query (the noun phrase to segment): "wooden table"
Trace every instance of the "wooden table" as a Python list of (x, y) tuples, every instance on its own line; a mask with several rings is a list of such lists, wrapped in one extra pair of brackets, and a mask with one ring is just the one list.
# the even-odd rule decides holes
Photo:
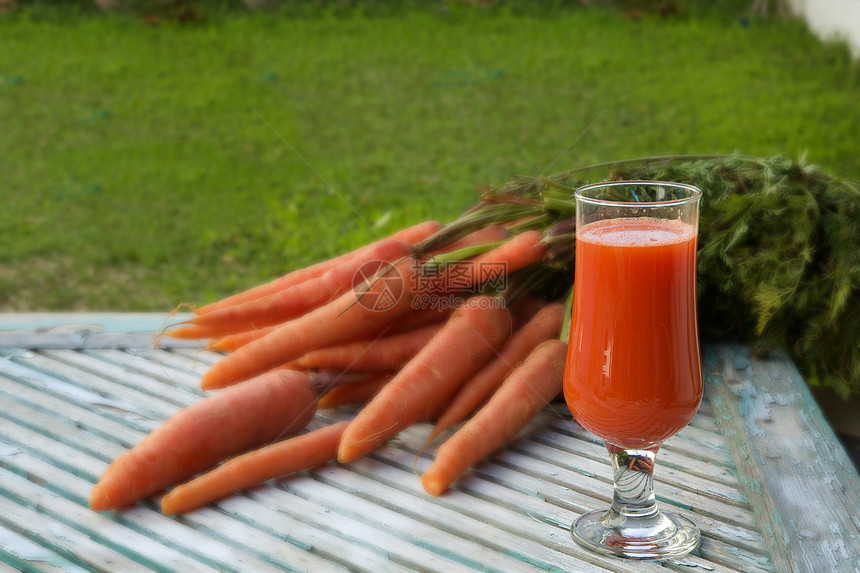
[[(155, 347), (153, 334), (168, 320), (162, 315), (0, 315), (0, 571), (311, 571), (435, 571), (447, 573), (459, 571), (616, 571), (835, 572), (860, 570), (860, 478), (790, 361), (780, 355), (764, 360), (752, 359), (743, 347), (724, 345), (705, 347), (706, 398), (692, 425), (665, 443), (658, 458), (656, 490), (661, 503), (699, 522), (705, 536), (698, 551), (684, 558), (650, 562), (628, 562), (583, 552), (569, 539), (569, 523), (584, 511), (608, 505), (611, 493), (608, 457), (600, 442), (572, 421), (563, 403), (552, 404), (519, 437), (458, 482), (455, 490), (437, 499), (423, 493), (418, 476), (432, 458), (432, 451), (419, 451), (429, 427), (418, 425), (401, 434), (393, 444), (347, 466), (331, 463), (316, 470), (267, 483), (181, 517), (164, 517), (153, 499), (119, 512), (91, 512), (86, 502), (90, 488), (108, 463), (181, 407), (200, 399), (199, 376), (221, 356), (166, 339)], [(349, 416), (348, 410), (319, 413), (316, 425)]]

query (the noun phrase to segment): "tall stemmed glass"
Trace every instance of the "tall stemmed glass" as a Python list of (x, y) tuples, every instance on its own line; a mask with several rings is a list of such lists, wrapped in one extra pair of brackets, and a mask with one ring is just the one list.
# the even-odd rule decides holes
[(685, 184), (648, 181), (604, 182), (582, 187), (576, 191), (576, 247), (573, 307), (564, 388), (566, 400), (576, 421), (605, 442), (613, 464), (614, 492), (612, 507), (583, 515), (570, 527), (574, 541), (597, 552), (635, 559), (656, 559), (685, 554), (696, 547), (701, 536), (698, 527), (688, 519), (658, 509), (653, 488), (654, 459), (662, 442), (679, 431), (695, 416), (702, 398), (703, 384), (697, 326), (695, 272), (700, 190)]

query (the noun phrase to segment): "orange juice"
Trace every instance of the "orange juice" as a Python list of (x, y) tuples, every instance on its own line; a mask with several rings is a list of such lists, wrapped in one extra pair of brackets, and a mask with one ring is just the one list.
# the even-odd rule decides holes
[(564, 385), (565, 397), (575, 419), (587, 429), (607, 442), (620, 447), (638, 449), (657, 445), (683, 428), (695, 415), (701, 400), (703, 387), (696, 316), (695, 269), (697, 231), (693, 225), (642, 217), (604, 220), (586, 225), (577, 231), (575, 281), (568, 362)]

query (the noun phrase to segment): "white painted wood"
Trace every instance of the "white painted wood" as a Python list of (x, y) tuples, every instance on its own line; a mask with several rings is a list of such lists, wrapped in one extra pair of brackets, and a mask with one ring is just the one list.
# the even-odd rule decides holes
[(203, 395), (200, 389), (200, 373), (179, 370), (170, 367), (162, 361), (154, 360), (150, 350), (137, 348), (119, 349), (112, 349), (86, 349), (86, 354), (128, 370), (139, 373), (158, 382), (173, 386), (180, 386), (193, 393)]
[[(448, 493), (436, 499), (423, 492), (418, 475), (432, 460), (434, 445), (423, 448), (429, 425), (420, 424), (403, 431), (393, 443), (346, 467), (333, 463), (240, 492), (185, 516), (167, 517), (157, 511), (157, 498), (118, 512), (94, 513), (87, 508), (88, 492), (107, 464), (180, 408), (202, 398), (199, 376), (222, 356), (196, 347), (152, 347), (153, 333), (162, 326), (165, 316), (32, 315), (28, 320), (0, 315), (1, 337), (28, 341), (27, 347), (0, 347), (0, 572), (19, 569), (85, 571), (354, 571), (372, 573), (479, 571), (715, 571), (730, 572), (811, 571), (807, 563), (844, 565), (848, 561), (788, 558), (773, 553), (787, 548), (774, 542), (775, 525), (802, 537), (798, 507), (854, 510), (859, 479), (840, 464), (839, 451), (818, 426), (803, 421), (816, 416), (813, 401), (792, 401), (801, 385), (784, 359), (761, 369), (756, 361), (740, 374), (730, 369), (739, 363), (734, 349), (709, 354), (706, 374), (712, 381), (699, 417), (661, 449), (655, 474), (660, 501), (699, 523), (705, 535), (701, 547), (687, 558), (653, 563), (632, 563), (582, 552), (569, 538), (568, 525), (578, 514), (607, 505), (611, 491), (607, 453), (600, 442), (572, 421), (563, 404), (553, 404), (510, 444), (468, 472)], [(820, 551), (853, 551), (852, 530), (843, 532), (841, 547), (832, 531), (824, 534)], [(798, 466), (818, 472), (801, 490), (802, 475), (785, 464), (801, 455), (788, 448), (799, 443), (808, 461)], [(350, 417), (350, 409), (319, 412), (316, 425)], [(785, 435), (770, 437), (775, 420), (785, 420)], [(746, 395), (727, 382), (729, 375), (741, 379)], [(797, 507), (781, 506), (777, 500), (791, 494)], [(753, 399), (758, 383), (768, 390)], [(816, 540), (800, 540), (809, 548)]]
[(714, 399), (729, 447), (737, 463), (744, 487), (756, 494), (751, 497), (754, 513), (761, 524), (765, 540), (778, 568), (794, 571), (825, 571), (855, 573), (860, 565), (860, 481), (856, 469), (815, 403), (808, 388), (795, 367), (783, 354), (778, 352), (769, 357), (753, 359), (744, 347), (724, 345), (705, 351), (705, 373), (714, 392)]
[[(57, 525), (73, 523), (73, 528), (96, 541), (99, 546), (118, 547), (121, 552), (128, 555), (131, 559), (150, 568), (157, 566), (169, 570), (195, 572), (205, 572), (218, 570), (155, 539), (150, 535), (121, 525), (107, 517), (91, 512), (79, 504), (32, 481), (0, 469), (4, 503), (11, 504), (7, 511), (2, 512), (3, 520), (8, 520), (18, 525), (26, 525), (26, 531), (39, 539), (46, 539), (57, 545), (61, 540), (62, 528)], [(67, 549), (87, 561), (99, 561), (104, 557), (89, 553), (86, 546), (69, 545)], [(11, 503), (17, 499), (25, 499), (29, 503), (20, 505), (34, 509), (39, 515), (35, 520), (29, 512), (19, 516), (14, 513)]]
[[(70, 573), (85, 573), (86, 569), (79, 566), (60, 555), (54, 550), (44, 547), (29, 537), (12, 530), (0, 523), (0, 556), (5, 561), (0, 561), (0, 572), (19, 572), (26, 567), (34, 566), (45, 572)], [(9, 504), (4, 499), (0, 499), (0, 513), (7, 515), (8, 521), (14, 515), (16, 521), (28, 521), (39, 519), (38, 514), (27, 514), (27, 509), (20, 506)], [(109, 557), (111, 563), (127, 567), (129, 573), (144, 570), (135, 561), (125, 560), (121, 554), (115, 553)], [(81, 539), (75, 531), (70, 528), (57, 527), (58, 533), (63, 542), (78, 537), (73, 541), (86, 543), (88, 539)], [(97, 552), (104, 554), (108, 553), (109, 549), (98, 547)]]
[(71, 312), (37, 312), (33, 313), (0, 313), (0, 331), (11, 331), (32, 332), (38, 334), (47, 334), (53, 332), (71, 332), (78, 331), (101, 332), (137, 333), (151, 334), (159, 332), (170, 325), (185, 321), (192, 317), (192, 313), (178, 313), (174, 314), (154, 313)]
[[(185, 407), (201, 399), (202, 393), (196, 386), (200, 380), (193, 377), (195, 388), (174, 381), (177, 375), (170, 376), (166, 373), (158, 379), (134, 371), (128, 368), (103, 360), (96, 356), (69, 349), (55, 349), (53, 350), (41, 350), (39, 354), (57, 363), (55, 366), (50, 367), (50, 371), (71, 376), (92, 376), (108, 380), (112, 384), (123, 385), (180, 408)], [(65, 370), (65, 366), (72, 367), (75, 369)]]
[[(536, 441), (555, 447), (573, 451), (583, 457), (606, 461), (608, 452), (604, 446), (595, 442), (594, 437), (589, 435), (584, 429), (568, 420), (550, 420), (546, 423), (555, 431), (540, 434), (534, 437)], [(669, 447), (661, 448), (657, 460), (658, 467), (682, 468), (686, 474), (704, 478), (730, 487), (739, 493), (737, 475), (725, 467), (699, 456), (694, 457), (673, 449), (669, 443)], [(591, 439), (581, 439), (587, 436)], [(658, 470), (662, 475), (663, 469)]]

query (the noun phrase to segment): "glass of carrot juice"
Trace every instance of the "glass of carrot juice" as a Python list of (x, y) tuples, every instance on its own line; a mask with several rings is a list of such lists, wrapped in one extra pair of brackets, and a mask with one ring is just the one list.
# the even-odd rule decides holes
[(577, 543), (592, 550), (631, 559), (657, 559), (682, 555), (697, 547), (701, 534), (697, 526), (685, 517), (659, 510), (652, 487), (655, 456), (662, 443), (686, 426), (696, 414), (702, 397), (703, 383), (697, 324), (695, 278), (700, 190), (687, 184), (647, 181), (628, 181), (590, 184), (576, 190), (576, 242), (574, 295), (564, 385), (565, 399), (576, 421), (605, 442), (612, 462), (614, 486), (613, 502), (609, 508), (584, 514), (573, 523), (570, 534)]

